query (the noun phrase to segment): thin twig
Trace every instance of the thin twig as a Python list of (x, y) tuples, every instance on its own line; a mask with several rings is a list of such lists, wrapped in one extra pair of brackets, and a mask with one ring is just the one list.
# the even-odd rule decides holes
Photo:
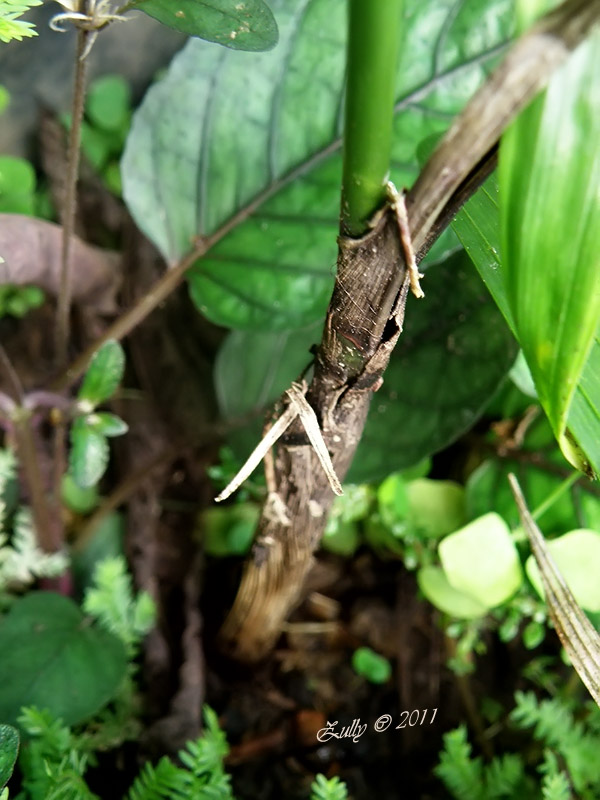
[(12, 391), (12, 399), (18, 403), (22, 401), (24, 392), (21, 382), (4, 347), (0, 343), (0, 361), (4, 369), (9, 384)]
[(51, 553), (60, 550), (62, 543), (55, 534), (57, 530), (53, 525), (46, 491), (39, 466), (38, 457), (31, 425), (30, 412), (21, 409), (13, 416), (14, 430), (19, 460), (29, 494), (38, 543), (43, 551)]
[(64, 204), (62, 212), (62, 249), (60, 282), (57, 303), (55, 334), (55, 356), (58, 364), (62, 366), (67, 363), (67, 358), (70, 329), (70, 316), (72, 289), (72, 272), (71, 243), (74, 231), (76, 208), (76, 197), (80, 155), (81, 126), (84, 112), (86, 64), (85, 54), (89, 35), (89, 31), (78, 29), (77, 40), (71, 126), (69, 136), (68, 157)]

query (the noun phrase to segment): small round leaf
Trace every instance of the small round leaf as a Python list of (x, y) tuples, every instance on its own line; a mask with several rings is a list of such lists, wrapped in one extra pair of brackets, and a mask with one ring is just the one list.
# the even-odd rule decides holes
[(484, 616), (487, 612), (488, 608), (473, 598), (454, 588), (449, 582), (444, 572), (440, 567), (428, 566), (418, 570), (417, 579), (420, 589), (428, 600), (441, 611), (459, 619), (472, 619)]
[(361, 647), (356, 650), (352, 657), (352, 666), (357, 673), (373, 683), (380, 684), (386, 683), (389, 679), (391, 675), (391, 666), (388, 660), (371, 649), (367, 647)]
[(497, 514), (493, 512), (480, 517), (461, 529), (443, 539), (439, 546), (439, 553), (443, 568), (448, 580), (454, 588), (469, 595), (482, 604), (490, 608), (497, 606), (514, 594), (521, 584), (523, 579), (519, 557), (506, 522)]
[(440, 537), (450, 533), (464, 524), (465, 520), (465, 491), (461, 486), (451, 481), (435, 480), (421, 478), (409, 482), (406, 488), (409, 505), (409, 521), (420, 533), (433, 537)]
[[(548, 550), (578, 603), (586, 610), (592, 612), (600, 612), (600, 532), (586, 529), (576, 529), (546, 543)], [(528, 559), (525, 566), (527, 575), (540, 596), (544, 597), (540, 574), (533, 554)]]
[(93, 81), (89, 88), (86, 104), (86, 113), (91, 122), (99, 128), (110, 131), (118, 131), (129, 124), (131, 104), (131, 92), (129, 84), (119, 75), (107, 75)]

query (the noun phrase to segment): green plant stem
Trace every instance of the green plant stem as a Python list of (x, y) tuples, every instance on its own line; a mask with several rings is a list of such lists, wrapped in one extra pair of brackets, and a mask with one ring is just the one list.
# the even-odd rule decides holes
[(71, 270), (72, 272), (71, 245), (74, 228), (76, 208), (76, 195), (80, 156), (81, 126), (84, 112), (85, 92), (86, 58), (83, 58), (89, 35), (89, 31), (77, 30), (77, 41), (71, 126), (69, 134), (67, 169), (64, 204), (62, 216), (62, 242), (61, 269), (55, 329), (55, 358), (61, 366), (66, 364), (70, 329), (70, 314), (72, 290)]
[(341, 215), (341, 234), (356, 237), (362, 235), (367, 229), (369, 220), (385, 200), (386, 183), (389, 175), (392, 137), (394, 94), (397, 63), (402, 33), (403, 0), (349, 0), (348, 76), (347, 80)]
[(573, 484), (583, 477), (581, 473), (577, 472), (574, 472), (562, 482), (535, 510), (531, 512), (531, 515), (534, 520), (538, 520)]
[[(458, 674), (453, 672), (453, 676), (461, 698), (469, 723), (473, 729), (478, 743), (486, 759), (490, 760), (494, 757), (494, 752), (492, 744), (486, 735), (483, 720), (479, 712), (477, 703), (473, 695), (470, 682), (468, 676)], [(456, 645), (455, 640), (451, 637), (445, 634), (445, 640), (447, 655), (451, 658), (456, 657)]]

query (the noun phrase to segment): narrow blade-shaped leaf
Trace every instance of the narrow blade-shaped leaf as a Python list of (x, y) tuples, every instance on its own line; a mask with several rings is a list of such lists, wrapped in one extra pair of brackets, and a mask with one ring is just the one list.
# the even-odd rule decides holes
[(597, 704), (600, 706), (600, 636), (578, 604), (557, 568), (549, 552), (544, 537), (532, 518), (515, 477), (511, 475), (509, 479), (524, 527), (530, 540), (531, 546), (539, 568), (546, 597), (546, 601), (560, 639), (575, 669)]
[(185, 34), (216, 43), (235, 50), (256, 51), (269, 50), (277, 44), (278, 36), (277, 24), (268, 5), (261, 0), (141, 0), (128, 6), (137, 8), (164, 24)]
[[(509, 303), (506, 285), (502, 277), (502, 265), (500, 259), (500, 224), (497, 177), (493, 174), (485, 184), (466, 204), (453, 222), (453, 227), (476, 267), (481, 277), (514, 333), (518, 336)], [(575, 442), (579, 443), (596, 474), (600, 474), (600, 437), (598, 433), (600, 422), (600, 327), (595, 336), (590, 353), (574, 393), (568, 417), (568, 428)]]
[(578, 49), (551, 82), (545, 95), (537, 99), (515, 122), (502, 139), (499, 167), (503, 270), (509, 303), (518, 337), (530, 367), (540, 399), (566, 456), (579, 468), (585, 469), (587, 459), (578, 455), (565, 436), (568, 414), (574, 393), (593, 345), (600, 320), (600, 184), (600, 80), (600, 35), (596, 33)]

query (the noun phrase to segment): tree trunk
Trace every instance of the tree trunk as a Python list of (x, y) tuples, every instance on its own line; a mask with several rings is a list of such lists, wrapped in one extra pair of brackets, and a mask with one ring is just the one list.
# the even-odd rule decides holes
[[(314, 368), (314, 377), (307, 393), (307, 400), (315, 411), (337, 474), (342, 480), (348, 470), (362, 433), (370, 403), (400, 333), (408, 284), (394, 215), (386, 210), (374, 229), (361, 239), (340, 238), (336, 282)], [(242, 660), (254, 661), (263, 657), (274, 644), (285, 619), (299, 598), (305, 576), (311, 565), (313, 553), (319, 543), (334, 497), (330, 484), (300, 422), (297, 418), (279, 441), (274, 468), (276, 496), (272, 494), (263, 509), (251, 558), (247, 563), (238, 595), (221, 633), (227, 649)]]

